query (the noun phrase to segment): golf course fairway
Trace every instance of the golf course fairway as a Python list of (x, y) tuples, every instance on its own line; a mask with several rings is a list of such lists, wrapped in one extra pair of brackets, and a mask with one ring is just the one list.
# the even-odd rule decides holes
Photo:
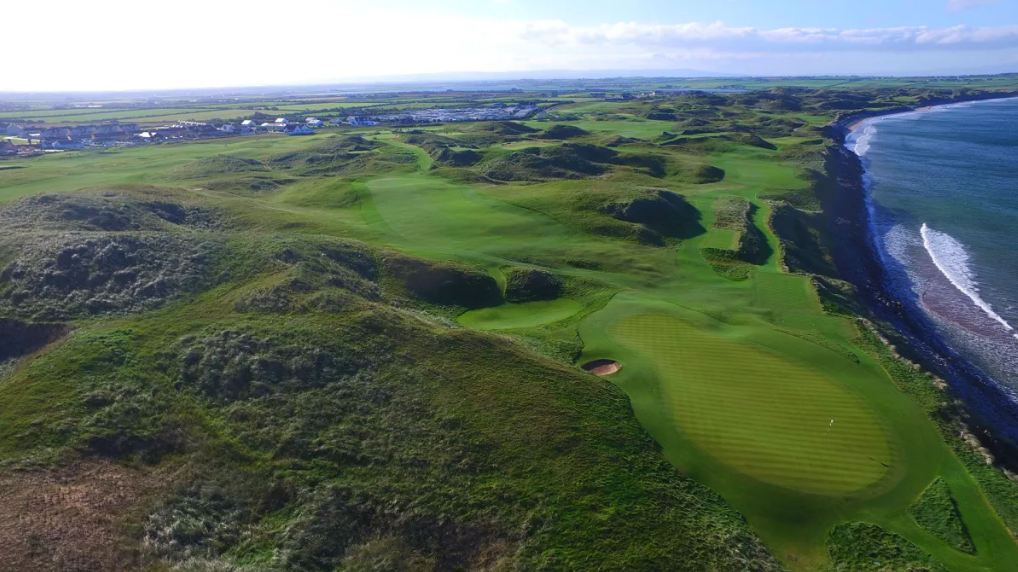
[[(367, 180), (360, 207), (364, 222), (396, 246), (425, 255), (477, 264), (495, 273), (521, 259), (557, 270), (563, 276), (612, 285), (615, 296), (590, 314), (580, 314), (588, 303), (569, 298), (472, 310), (457, 317), (462, 327), (525, 336), (561, 322), (560, 329), (574, 328), (584, 345), (576, 365), (601, 359), (616, 360), (624, 367), (609, 379), (628, 393), (637, 417), (676, 467), (717, 491), (744, 516), (778, 557), (793, 570), (824, 570), (829, 564), (828, 536), (839, 523), (867, 523), (904, 538), (948, 568), (959, 571), (1018, 570), (1018, 549), (1000, 520), (922, 409), (897, 388), (879, 364), (854, 344), (860, 327), (850, 320), (825, 314), (808, 277), (781, 271), (779, 243), (768, 224), (772, 207), (756, 195), (769, 188), (800, 188), (804, 183), (760, 149), (741, 149), (713, 158), (729, 174), (723, 183), (704, 185), (684, 195), (701, 212), (706, 234), (665, 248), (651, 248), (594, 237), (536, 208), (520, 208), (535, 196), (543, 200), (568, 192), (569, 183), (515, 188), (465, 185), (422, 173)], [(704, 257), (701, 248), (735, 250), (741, 233), (713, 227), (713, 209), (722, 197), (743, 197), (751, 206), (747, 230), (758, 234), (766, 258), (751, 266), (745, 279), (726, 279)], [(961, 553), (908, 517), (908, 510), (937, 477), (951, 484), (952, 495), (975, 544), (975, 554)], [(604, 260), (599, 270), (563, 265), (569, 259)], [(646, 269), (648, 280), (624, 269)]]

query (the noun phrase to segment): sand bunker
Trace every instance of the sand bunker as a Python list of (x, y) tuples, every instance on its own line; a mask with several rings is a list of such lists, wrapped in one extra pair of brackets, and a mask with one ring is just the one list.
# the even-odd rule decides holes
[(622, 366), (619, 362), (608, 360), (596, 360), (580, 366), (584, 370), (599, 376), (606, 376), (614, 374), (621, 370)]

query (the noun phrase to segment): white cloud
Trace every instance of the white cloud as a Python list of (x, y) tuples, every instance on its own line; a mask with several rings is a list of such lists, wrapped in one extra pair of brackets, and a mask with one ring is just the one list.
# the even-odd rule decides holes
[(729, 27), (720, 22), (709, 24), (696, 23), (672, 25), (622, 23), (588, 27), (570, 26), (563, 22), (543, 22), (524, 25), (521, 37), (528, 40), (563, 46), (578, 45), (709, 46), (720, 49), (737, 47), (764, 51), (806, 49), (849, 50), (872, 49), (896, 49), (977, 48), (1018, 46), (1018, 25), (977, 28), (962, 26), (946, 28), (909, 27), (842, 30), (826, 28), (788, 28), (765, 30), (748, 27)]

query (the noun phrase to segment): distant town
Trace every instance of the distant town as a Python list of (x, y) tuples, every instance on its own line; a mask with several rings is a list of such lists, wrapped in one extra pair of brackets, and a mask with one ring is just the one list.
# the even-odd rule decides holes
[(280, 117), (272, 121), (259, 122), (252, 119), (235, 122), (221, 122), (180, 121), (157, 127), (142, 127), (136, 123), (113, 121), (109, 123), (51, 127), (20, 123), (0, 124), (0, 156), (29, 156), (51, 152), (126, 147), (144, 144), (250, 135), (262, 133), (295, 136), (314, 135), (319, 128), (340, 126), (367, 127), (384, 124), (398, 126), (455, 122), (528, 119), (542, 112), (535, 102), (523, 102), (512, 105), (499, 102), (486, 107), (432, 108), (374, 115), (351, 115), (325, 121), (311, 116), (301, 121)]

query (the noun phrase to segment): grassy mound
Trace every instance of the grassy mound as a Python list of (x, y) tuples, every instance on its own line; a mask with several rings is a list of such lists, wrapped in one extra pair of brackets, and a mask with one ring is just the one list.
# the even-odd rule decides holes
[[(491, 179), (501, 181), (534, 181), (550, 179), (577, 179), (598, 176), (608, 172), (610, 168), (596, 159), (610, 159), (615, 157), (606, 153), (591, 152), (588, 148), (593, 146), (562, 146), (552, 147), (529, 148), (506, 155), (501, 155), (480, 165), (483, 174)], [(614, 154), (614, 152), (606, 148), (595, 148), (604, 150)]]
[(221, 251), (221, 242), (171, 234), (159, 234), (135, 236), (94, 233), (84, 237), (71, 235), (43, 238), (32, 235), (21, 237), (22, 254), (0, 272), (0, 308), (9, 315), (38, 320), (62, 320), (72, 316), (118, 312), (134, 312), (156, 307), (168, 300), (210, 284), (209, 272)]
[(589, 132), (576, 126), (564, 124), (558, 124), (549, 128), (539, 135), (537, 138), (555, 140), (564, 140), (587, 136)]
[(169, 178), (187, 180), (198, 179), (211, 176), (235, 173), (242, 173), (254, 171), (265, 171), (269, 169), (260, 161), (227, 155), (216, 155), (191, 162), (174, 169), (168, 173)]
[[(358, 135), (350, 136), (334, 136), (293, 151), (272, 156), (269, 160), (269, 164), (276, 168), (297, 170), (309, 174), (333, 173), (346, 171), (353, 172), (369, 170), (375, 163), (382, 163), (386, 161), (401, 162), (396, 158), (390, 155), (384, 157), (370, 151), (378, 149), (386, 150), (378, 143)], [(402, 162), (413, 162), (408, 159)], [(397, 150), (392, 150), (395, 155)]]
[(480, 123), (473, 126), (471, 130), (479, 132), (489, 132), (504, 136), (521, 135), (537, 133), (539, 130), (522, 123), (510, 121), (497, 121)]
[(727, 135), (725, 137), (740, 144), (770, 150), (777, 150), (777, 146), (767, 141), (754, 133), (735, 133), (737, 134)]
[(756, 205), (743, 197), (733, 196), (724, 196), (713, 201), (714, 223), (713, 228), (701, 247), (702, 254), (718, 274), (731, 280), (743, 280), (749, 277), (750, 265), (762, 265), (771, 254), (766, 238), (753, 221)]
[(502, 295), (495, 280), (488, 274), (467, 268), (444, 263), (432, 262), (395, 255), (387, 255), (383, 261), (384, 271), (401, 287), (414, 296), (428, 303), (472, 309), (497, 305), (502, 302)]
[[(33, 232), (44, 230), (65, 231), (106, 231), (113, 232), (136, 231), (165, 231), (180, 227), (207, 229), (217, 228), (221, 223), (219, 215), (211, 209), (187, 206), (164, 200), (148, 200), (112, 190), (99, 193), (67, 195), (41, 195), (28, 197), (0, 207), (0, 226), (9, 231), (20, 231)], [(171, 191), (154, 188), (142, 188), (149, 196), (163, 196)]]
[(706, 184), (719, 182), (723, 180), (725, 176), (725, 171), (715, 166), (702, 164), (690, 169), (688, 176), (691, 181), (696, 184)]
[(974, 553), (975, 549), (966, 527), (962, 520), (955, 501), (947, 484), (941, 479), (937, 479), (926, 490), (918, 501), (911, 507), (909, 512), (919, 525), (957, 550), (968, 553)]
[(646, 144), (649, 142), (641, 139), (617, 135), (609, 138), (602, 144), (607, 147), (617, 147), (625, 145)]
[(682, 152), (694, 155), (716, 155), (728, 152), (734, 147), (733, 143), (719, 137), (683, 137), (665, 141), (659, 144), (665, 147), (675, 147), (681, 149)]
[(210, 181), (205, 183), (205, 188), (215, 191), (259, 194), (272, 192), (297, 181), (297, 179), (293, 178), (266, 176), (250, 176)]
[(562, 292), (563, 281), (553, 274), (542, 270), (518, 268), (514, 268), (505, 273), (506, 282), (505, 291), (505, 297), (508, 302), (519, 303), (546, 300), (553, 300), (559, 298)]
[(818, 229), (823, 228), (824, 222), (821, 216), (801, 211), (786, 204), (775, 206), (772, 217), (772, 224), (776, 234), (780, 239), (785, 263), (789, 268), (803, 272), (828, 276), (836, 276), (831, 251), (825, 234)]
[(705, 229), (699, 224), (700, 212), (679, 195), (670, 191), (659, 189), (647, 189), (635, 197), (622, 202), (613, 202), (601, 207), (601, 212), (609, 215), (618, 220), (641, 225), (661, 237), (684, 239), (702, 234)]

